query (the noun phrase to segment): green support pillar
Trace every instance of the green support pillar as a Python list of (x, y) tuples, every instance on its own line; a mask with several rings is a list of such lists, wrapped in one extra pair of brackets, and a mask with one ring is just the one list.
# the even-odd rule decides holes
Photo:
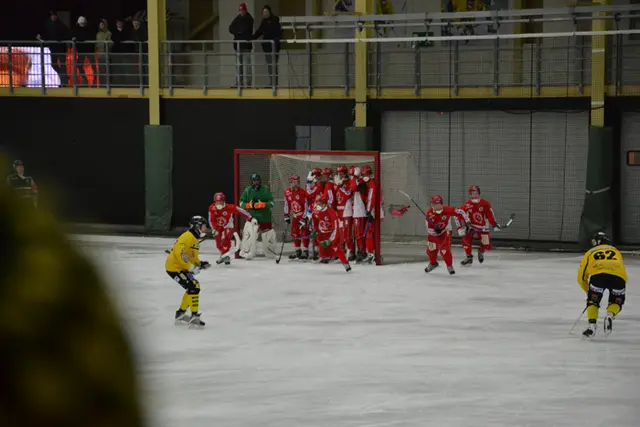
[(613, 137), (611, 128), (591, 127), (589, 134), (589, 142), (585, 200), (580, 222), (579, 243), (585, 248), (589, 247), (591, 235), (599, 231), (604, 231), (610, 234), (612, 230), (612, 222), (613, 206), (611, 192), (611, 187), (613, 183)]
[(144, 130), (145, 168), (145, 231), (153, 233), (161, 233), (170, 231), (173, 205), (172, 182), (173, 138), (171, 126), (147, 125)]
[(350, 127), (345, 129), (345, 149), (351, 151), (371, 151), (374, 149), (373, 144), (373, 129), (370, 127)]

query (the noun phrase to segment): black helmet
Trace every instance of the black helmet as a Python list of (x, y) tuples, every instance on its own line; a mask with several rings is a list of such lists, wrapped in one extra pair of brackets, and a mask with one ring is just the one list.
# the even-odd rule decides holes
[(198, 236), (201, 234), (201, 229), (202, 225), (206, 225), (208, 223), (207, 222), (204, 217), (200, 216), (194, 216), (190, 219), (189, 224), (189, 228), (197, 232)]
[(593, 247), (604, 244), (611, 244), (611, 240), (609, 236), (606, 233), (602, 232), (598, 232), (593, 235), (591, 239), (591, 243)]
[(260, 175), (256, 173), (255, 173), (251, 175), (251, 184), (253, 188), (258, 189), (261, 185), (262, 180), (261, 179)]
[(16, 168), (18, 166), (24, 166), (24, 162), (21, 160), (15, 160), (13, 163), (13, 167)]

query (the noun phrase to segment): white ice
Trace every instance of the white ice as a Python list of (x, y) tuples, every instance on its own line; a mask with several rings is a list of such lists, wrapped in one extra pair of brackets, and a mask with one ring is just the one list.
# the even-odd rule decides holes
[[(482, 265), (474, 264), (472, 268), (457, 267), (457, 275), (449, 276), (443, 267), (425, 275), (423, 263), (376, 267), (357, 266), (347, 275), (340, 265), (303, 264), (284, 260), (278, 266), (271, 260), (237, 261), (228, 267), (215, 265), (198, 276), (202, 289), (200, 301), (206, 330), (192, 330), (172, 324), (183, 290), (164, 273), (165, 249), (171, 246), (173, 239), (117, 237), (83, 237), (79, 243), (105, 271), (138, 354), (138, 368), (143, 384), (142, 396), (152, 427), (196, 426), (327, 427), (360, 426), (485, 427), (636, 427), (640, 426), (640, 311), (637, 282), (640, 260), (626, 257), (630, 277), (626, 304), (615, 323), (613, 335), (604, 338), (601, 322), (595, 340), (584, 341), (579, 336), (587, 321), (583, 318), (573, 335), (568, 332), (584, 307), (585, 297), (575, 278), (580, 258), (578, 254), (493, 251)], [(217, 258), (211, 242), (203, 243), (202, 258), (213, 261)], [(456, 264), (462, 259), (455, 251)]]

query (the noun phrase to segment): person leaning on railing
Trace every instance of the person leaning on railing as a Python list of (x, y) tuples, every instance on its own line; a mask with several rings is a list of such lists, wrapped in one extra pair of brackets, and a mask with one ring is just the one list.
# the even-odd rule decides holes
[(85, 63), (93, 64), (93, 58), (95, 51), (95, 44), (92, 42), (95, 38), (95, 32), (88, 25), (88, 21), (83, 15), (78, 18), (77, 24), (73, 32), (73, 41), (74, 39), (77, 55), (77, 68), (83, 85), (90, 86), (91, 82), (85, 70)]
[(274, 15), (269, 5), (264, 5), (262, 13), (263, 17), (259, 27), (253, 35), (254, 40), (261, 37), (268, 42), (262, 43), (262, 47), (265, 57), (269, 78), (269, 86), (278, 86), (278, 68), (279, 54), (281, 46), (282, 32), (282, 27), (278, 16)]
[(66, 41), (71, 38), (69, 28), (58, 19), (56, 11), (50, 11), (50, 17), (41, 33), (37, 34), (36, 38), (41, 41), (48, 42), (46, 47), (49, 47), (51, 54), (51, 62), (52, 66), (58, 75), (63, 86), (66, 84), (67, 78), (66, 65), (67, 45)]
[(97, 44), (96, 45), (96, 61), (98, 66), (100, 83), (101, 86), (105, 86), (107, 81), (107, 63), (109, 60), (108, 52), (111, 48), (111, 40), (112, 34), (108, 27), (108, 23), (106, 19), (102, 19), (99, 25), (99, 29), (96, 35)]

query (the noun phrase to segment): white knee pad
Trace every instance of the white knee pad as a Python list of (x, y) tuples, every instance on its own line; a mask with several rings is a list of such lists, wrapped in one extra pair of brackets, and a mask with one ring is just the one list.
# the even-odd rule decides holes
[(266, 256), (271, 258), (276, 256), (278, 253), (276, 232), (272, 229), (265, 231), (262, 235), (262, 241), (264, 253)]
[(243, 235), (242, 240), (240, 246), (240, 257), (247, 259), (251, 259), (255, 257), (257, 249), (258, 227), (250, 222), (246, 222), (243, 231)]

